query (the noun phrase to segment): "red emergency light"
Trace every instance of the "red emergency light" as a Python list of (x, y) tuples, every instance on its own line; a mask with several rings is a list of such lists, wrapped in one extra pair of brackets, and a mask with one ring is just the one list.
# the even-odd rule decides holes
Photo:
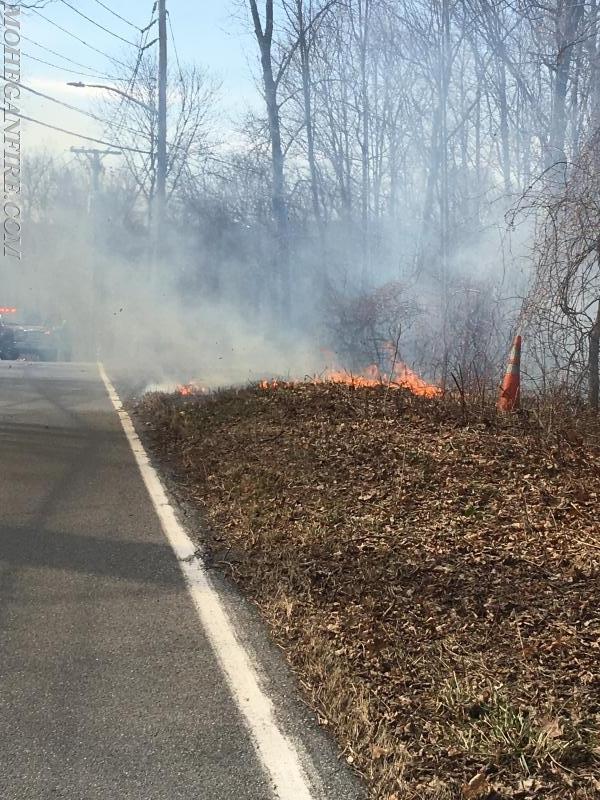
[(1, 307), (0, 305), (0, 314), (15, 314), (17, 311), (16, 307)]

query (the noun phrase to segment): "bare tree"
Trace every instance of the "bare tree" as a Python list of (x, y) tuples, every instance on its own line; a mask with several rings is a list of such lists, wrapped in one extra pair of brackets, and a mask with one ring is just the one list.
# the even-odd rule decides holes
[(537, 229), (534, 254), (535, 279), (523, 313), (523, 320), (536, 335), (541, 349), (540, 362), (548, 353), (553, 363), (551, 368), (556, 378), (578, 389), (586, 379), (589, 404), (596, 411), (599, 406), (600, 291), (600, 133), (595, 132), (568, 171), (563, 167), (563, 178), (558, 178), (555, 170), (547, 171), (551, 183), (541, 183), (535, 192), (526, 197), (525, 208), (536, 215)]
[[(169, 201), (179, 190), (185, 174), (199, 172), (214, 143), (215, 105), (219, 87), (206, 71), (196, 66), (184, 66), (169, 75), (167, 94), (168, 103), (167, 196)], [(138, 196), (144, 199), (147, 216), (151, 216), (156, 182), (156, 147), (157, 141), (156, 84), (157, 69), (154, 57), (146, 55), (137, 66), (135, 82), (130, 85), (129, 78), (123, 78), (123, 90), (132, 95), (137, 102), (131, 102), (122, 98), (116, 101), (114, 95), (107, 95), (103, 108), (106, 116), (112, 119), (112, 137), (120, 144), (147, 152), (139, 153), (122, 150), (126, 165), (136, 185)]]
[(288, 214), (285, 194), (284, 155), (282, 145), (280, 115), (278, 97), (278, 88), (284, 69), (284, 64), (277, 71), (273, 55), (274, 13), (273, 0), (265, 0), (264, 24), (259, 13), (256, 0), (249, 0), (256, 39), (260, 50), (264, 95), (266, 104), (271, 150), (272, 176), (272, 209), (277, 231), (277, 241), (278, 273), (281, 284), (281, 305), (284, 314), (289, 313), (290, 301), (290, 279)]

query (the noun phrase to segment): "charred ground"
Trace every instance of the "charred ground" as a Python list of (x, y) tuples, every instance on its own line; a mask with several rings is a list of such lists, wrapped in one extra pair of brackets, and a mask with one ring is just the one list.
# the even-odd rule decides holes
[(468, 407), (443, 398), (415, 398), (409, 391), (324, 384), (304, 384), (228, 391), (209, 396), (148, 395), (135, 409), (154, 454), (174, 469), (177, 491), (211, 523), (211, 556), (259, 606), (323, 724), (333, 729), (345, 756), (368, 781), (374, 798), (591, 798), (600, 796), (600, 675), (600, 540), (597, 533), (600, 490), (600, 427), (597, 418), (556, 413), (556, 408), (533, 407), (522, 414), (498, 417), (492, 409)]

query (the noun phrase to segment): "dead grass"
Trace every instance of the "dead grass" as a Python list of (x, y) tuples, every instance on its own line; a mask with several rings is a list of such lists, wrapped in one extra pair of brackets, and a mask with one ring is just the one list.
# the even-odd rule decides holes
[(332, 729), (346, 758), (370, 783), (373, 798), (400, 800), (406, 798), (600, 798), (600, 541), (598, 519), (600, 492), (600, 427), (596, 419), (535, 405), (523, 414), (501, 418), (488, 408), (477, 409), (442, 399), (422, 400), (402, 391), (304, 384), (266, 391), (256, 388), (221, 393), (210, 398), (149, 395), (137, 408), (156, 453), (174, 466), (181, 493), (197, 502), (212, 523), (211, 556), (261, 608), (323, 724)]

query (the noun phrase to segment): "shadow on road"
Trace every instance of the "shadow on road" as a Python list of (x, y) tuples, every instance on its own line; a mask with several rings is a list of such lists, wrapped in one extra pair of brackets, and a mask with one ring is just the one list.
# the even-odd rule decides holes
[(184, 589), (183, 578), (170, 546), (151, 542), (139, 542), (35, 529), (0, 527), (0, 562), (5, 561), (12, 567), (58, 570), (158, 586), (173, 589)]

